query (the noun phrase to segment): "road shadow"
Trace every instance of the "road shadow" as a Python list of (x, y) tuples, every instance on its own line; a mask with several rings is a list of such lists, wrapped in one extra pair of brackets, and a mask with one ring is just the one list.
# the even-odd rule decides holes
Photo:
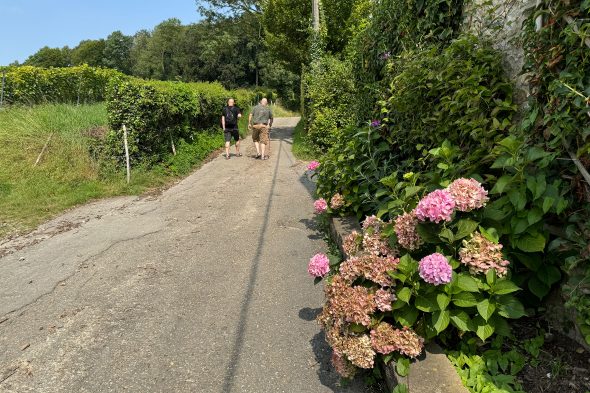
[(326, 235), (317, 219), (316, 218), (312, 219), (306, 219), (308, 218), (299, 220), (300, 223), (304, 224), (307, 229), (314, 232), (312, 234), (308, 235), (308, 238), (312, 240), (322, 240), (326, 238)]

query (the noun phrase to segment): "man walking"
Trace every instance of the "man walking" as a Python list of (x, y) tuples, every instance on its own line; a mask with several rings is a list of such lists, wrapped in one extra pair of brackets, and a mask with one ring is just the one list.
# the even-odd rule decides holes
[(257, 153), (256, 159), (260, 159), (265, 160), (269, 158), (265, 153), (266, 147), (270, 142), (269, 135), (269, 131), (272, 126), (273, 120), (273, 115), (271, 110), (268, 106), (268, 102), (266, 98), (263, 98), (258, 105), (253, 108), (249, 116), (249, 123), (252, 127), (252, 138), (254, 142)]
[(227, 105), (223, 109), (221, 120), (222, 127), (224, 131), (226, 159), (230, 159), (230, 154), (229, 152), (232, 137), (235, 141), (236, 153), (237, 156), (243, 156), (240, 152), (240, 138), (238, 126), (238, 120), (242, 116), (240, 108), (236, 106), (234, 99), (230, 98), (227, 103)]

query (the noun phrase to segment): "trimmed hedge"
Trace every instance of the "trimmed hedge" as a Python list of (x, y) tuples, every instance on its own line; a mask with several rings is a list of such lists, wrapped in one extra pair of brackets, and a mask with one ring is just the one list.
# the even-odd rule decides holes
[(86, 65), (62, 68), (42, 68), (29, 66), (11, 67), (2, 68), (2, 71), (6, 70), (4, 101), (8, 104), (17, 104), (32, 105), (44, 103), (92, 103), (104, 100), (107, 85), (112, 80), (122, 80), (127, 78), (124, 74), (112, 69), (90, 67)]
[(128, 140), (130, 152), (135, 158), (161, 161), (166, 154), (170, 152), (172, 141), (192, 141), (196, 134), (220, 124), (221, 111), (229, 97), (234, 97), (238, 106), (249, 107), (255, 95), (247, 90), (228, 91), (218, 83), (192, 83), (149, 81), (137, 79), (122, 80), (114, 80), (107, 89), (107, 108), (110, 131), (107, 141), (111, 154), (118, 156), (122, 155), (122, 126), (126, 124), (129, 134)]

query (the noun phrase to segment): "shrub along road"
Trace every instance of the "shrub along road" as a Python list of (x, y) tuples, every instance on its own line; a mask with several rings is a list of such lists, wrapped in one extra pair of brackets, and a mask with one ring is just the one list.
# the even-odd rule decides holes
[(297, 119), (289, 118), (275, 121), (270, 160), (262, 161), (248, 157), (254, 153), (250, 138), (243, 145), (244, 156), (225, 160), (221, 155), (161, 195), (138, 198), (119, 198), (93, 203), (67, 213), (31, 235), (4, 245), (11, 253), (0, 259), (0, 392), (300, 392), (363, 391), (357, 384), (342, 390), (329, 364), (329, 351), (315, 321), (324, 296), (306, 272), (307, 260), (325, 245), (313, 219), (312, 185), (306, 177), (304, 164), (295, 160), (291, 153), (291, 133)]

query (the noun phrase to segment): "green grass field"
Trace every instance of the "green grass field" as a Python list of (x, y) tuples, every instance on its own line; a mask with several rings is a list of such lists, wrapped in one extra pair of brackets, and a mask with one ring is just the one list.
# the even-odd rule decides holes
[[(202, 133), (193, 144), (179, 143), (176, 156), (171, 156), (159, 165), (148, 169), (138, 166), (132, 168), (131, 184), (126, 184), (124, 167), (112, 161), (107, 161), (91, 157), (89, 150), (91, 139), (89, 131), (108, 124), (105, 104), (77, 106), (69, 105), (43, 105), (30, 108), (18, 107), (0, 110), (0, 238), (12, 234), (29, 231), (44, 221), (71, 207), (93, 199), (126, 194), (135, 195), (166, 184), (181, 175), (188, 173), (209, 154), (223, 145), (223, 137), (221, 133), (212, 134)], [(51, 135), (51, 140), (38, 165), (34, 163)]]

